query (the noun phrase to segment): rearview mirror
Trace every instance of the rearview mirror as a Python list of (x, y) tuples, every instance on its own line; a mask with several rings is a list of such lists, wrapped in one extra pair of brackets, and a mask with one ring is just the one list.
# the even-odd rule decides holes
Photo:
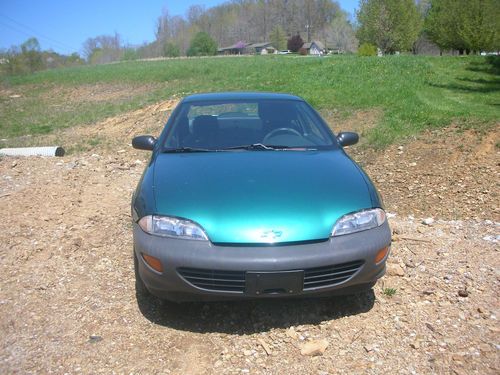
[(132, 143), (133, 148), (143, 150), (149, 150), (149, 151), (153, 150), (156, 143), (156, 139), (152, 136), (148, 135), (141, 135), (143, 136), (138, 136), (133, 138)]
[(348, 146), (356, 144), (359, 140), (359, 136), (357, 133), (353, 132), (340, 132), (337, 136), (338, 143), (342, 146)]

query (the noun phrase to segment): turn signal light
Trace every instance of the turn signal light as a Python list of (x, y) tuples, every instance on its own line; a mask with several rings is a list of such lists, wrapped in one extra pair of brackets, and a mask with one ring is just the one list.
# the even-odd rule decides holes
[(377, 264), (379, 263), (385, 258), (389, 251), (389, 247), (382, 248), (384, 249), (379, 250), (375, 258), (375, 263)]
[(158, 258), (142, 253), (142, 256), (145, 261), (151, 268), (160, 273), (164, 272), (163, 271), (163, 267), (161, 262)]

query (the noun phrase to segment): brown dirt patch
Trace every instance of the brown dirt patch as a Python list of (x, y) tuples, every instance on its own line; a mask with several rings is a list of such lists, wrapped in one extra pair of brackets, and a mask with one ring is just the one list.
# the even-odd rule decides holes
[[(171, 99), (111, 118), (107, 119), (100, 123), (89, 126), (84, 126), (76, 127), (65, 130), (62, 139), (72, 152), (77, 152), (81, 150), (101, 149), (105, 147), (107, 153), (114, 149), (120, 151), (129, 147), (134, 136), (142, 134), (150, 134), (158, 136), (163, 128), (171, 112), (178, 103), (178, 99)], [(95, 148), (95, 143), (88, 143), (88, 139), (96, 141), (99, 147)]]
[(19, 92), (13, 89), (5, 87), (0, 85), (0, 99), (1, 101), (5, 101), (14, 99), (18, 99), (23, 97), (22, 93)]
[(130, 112), (119, 115), (95, 124), (78, 126), (61, 130), (50, 134), (36, 137), (21, 137), (16, 140), (9, 140), (10, 145), (20, 143), (23, 147), (32, 146), (61, 145), (70, 154), (76, 154), (87, 151), (95, 153), (112, 153), (129, 147), (134, 136), (142, 134), (148, 134), (159, 135), (165, 124), (171, 112), (178, 102), (178, 99), (170, 99)]
[[(479, 193), (487, 188), (492, 195), (497, 188), (498, 153), (473, 142), (473, 136), (456, 133), (456, 128), (433, 134), (434, 143), (428, 133), (415, 141), (391, 147), (381, 153), (353, 148), (349, 151), (362, 162), (385, 196), (389, 210), (398, 215), (390, 221), (395, 234), (389, 265), (390, 272), (370, 293), (335, 299), (175, 305), (158, 301), (135, 292), (130, 221), (130, 198), (149, 156), (128, 146), (131, 136), (145, 132), (157, 135), (173, 101), (87, 127), (59, 132), (60, 141), (72, 144), (80, 138), (100, 136), (104, 142), (62, 158), (0, 159), (0, 204), (6, 218), (0, 224), (0, 373), (82, 373), (253, 374), (414, 373), (497, 374), (500, 369), (498, 350), (499, 270), (498, 245), (500, 224), (485, 220), (466, 220), (465, 217), (497, 215), (498, 209), (487, 208), (488, 194)], [(303, 342), (325, 338), (330, 344), (322, 356), (306, 357), (299, 354)], [(432, 215), (436, 220), (432, 226), (421, 225), (420, 219)], [(387, 295), (387, 287), (397, 290), (393, 298)], [(451, 211), (457, 220), (443, 220)], [(469, 136), (463, 148), (456, 142)], [(433, 207), (434, 198), (439, 200), (441, 209)], [(413, 213), (417, 219), (406, 218), (406, 213)], [(270, 354), (266, 353), (261, 342), (267, 344)], [(470, 206), (461, 199), (472, 200)]]
[(155, 88), (155, 85), (141, 85), (119, 84), (101, 84), (85, 85), (80, 85), (77, 87), (54, 87), (45, 94), (47, 97), (56, 96), (61, 96), (70, 102), (78, 102), (82, 101), (89, 102), (110, 102), (121, 101), (132, 98), (140, 94), (146, 94)]
[(348, 131), (357, 132), (360, 136), (360, 140), (361, 144), (364, 144), (364, 137), (372, 128), (376, 126), (382, 115), (382, 111), (373, 109), (370, 110), (356, 111), (352, 115), (345, 117), (335, 112), (329, 111), (323, 111), (322, 114), (327, 122), (335, 133), (343, 131)]
[(424, 132), (415, 139), (401, 144), (395, 144), (382, 151), (376, 151), (353, 147), (349, 151), (353, 156), (366, 170), (380, 190), (385, 201), (388, 210), (404, 215), (423, 216), (432, 216), (445, 219), (489, 219), (500, 221), (499, 193), (500, 151), (496, 145), (500, 139), (500, 125), (496, 125), (487, 134), (471, 131), (461, 131), (454, 127), (442, 130)]
[[(40, 99), (50, 103), (56, 96), (57, 98), (64, 97), (65, 104), (79, 102), (112, 102), (121, 101), (135, 97), (138, 94), (145, 94), (159, 87), (159, 85), (153, 84), (143, 85), (121, 84), (110, 84), (101, 83), (97, 84), (78, 85), (78, 87), (64, 86), (49, 86), (42, 89), (42, 93)], [(18, 100), (30, 95), (31, 90), (39, 91), (41, 87), (38, 85), (24, 85), (22, 91), (12, 87), (0, 86), (0, 100)]]

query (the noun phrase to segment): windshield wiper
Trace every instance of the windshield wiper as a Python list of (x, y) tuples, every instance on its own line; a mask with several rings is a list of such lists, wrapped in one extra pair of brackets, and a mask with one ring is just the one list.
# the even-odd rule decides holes
[(294, 146), (278, 145), (265, 145), (261, 143), (254, 143), (256, 144), (243, 145), (228, 147), (220, 150), (220, 151), (235, 150), (239, 150), (262, 151), (314, 151), (318, 149), (316, 147), (312, 147), (304, 146), (306, 147), (297, 146), (299, 147)]
[(203, 148), (185, 147), (180, 147), (178, 148), (174, 148), (166, 149), (162, 152), (167, 153), (180, 153), (187, 152), (185, 153), (194, 152), (207, 152), (216, 151), (214, 150), (207, 149)]
[(282, 145), (265, 145), (261, 143), (256, 143), (252, 144), (233, 146), (225, 148), (219, 149), (211, 149), (190, 147), (168, 148), (162, 151), (165, 153), (179, 153), (202, 152), (216, 152), (236, 150), (263, 151), (275, 151), (292, 150), (290, 151), (298, 150), (302, 151), (307, 150), (315, 150), (315, 148), (297, 147), (293, 147)]
[(261, 143), (255, 143), (253, 144), (243, 145), (228, 147), (221, 150), (249, 150), (253, 151), (255, 150), (259, 151), (263, 150), (265, 151), (280, 150), (288, 148), (287, 146), (269, 145), (265, 145)]

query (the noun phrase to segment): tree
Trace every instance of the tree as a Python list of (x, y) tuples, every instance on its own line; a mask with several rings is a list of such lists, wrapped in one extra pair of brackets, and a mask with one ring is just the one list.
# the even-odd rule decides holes
[(37, 71), (45, 69), (57, 68), (65, 66), (74, 66), (83, 64), (84, 62), (76, 52), (69, 56), (62, 55), (50, 50), (46, 51), (42, 50), (38, 41), (36, 38), (30, 38), (18, 46), (14, 46), (6, 51), (0, 51), (0, 60), (2, 60), (0, 67), (0, 74), (10, 75), (31, 73)]
[(327, 45), (331, 47), (336, 48), (344, 52), (356, 52), (359, 43), (356, 37), (354, 29), (351, 23), (347, 19), (348, 15), (344, 12), (339, 12), (337, 16), (332, 20), (330, 27), (326, 28), (325, 32), (325, 36), (327, 41)]
[(121, 36), (116, 32), (114, 35), (101, 35), (94, 38), (89, 38), (84, 42), (83, 49), (88, 62), (92, 64), (99, 64), (108, 63), (121, 60), (124, 50), (121, 44)]
[(284, 31), (280, 25), (278, 25), (274, 27), (274, 28), (271, 32), (269, 37), (270, 43), (271, 41), (272, 46), (279, 50), (282, 50), (286, 48), (287, 44), (287, 40), (286, 35)]
[(406, 51), (411, 50), (420, 33), (422, 25), (422, 17), (418, 10), (414, 0), (360, 0), (360, 8), (357, 14), (357, 19), (359, 26), (357, 34), (360, 43), (370, 43), (376, 45), (384, 53), (393, 53), (397, 51)]
[(32, 37), (27, 40), (21, 44), (21, 53), (24, 64), (30, 72), (33, 72), (44, 68), (44, 64), (42, 59), (42, 55), (40, 51), (40, 44), (36, 38)]
[(475, 52), (485, 51), (500, 50), (500, 45), (499, 41), (500, 35), (500, 1), (496, 0), (472, 0), (464, 10), (463, 21), (459, 27), (459, 34), (467, 48), (468, 49)]
[(95, 50), (99, 48), (98, 43), (96, 38), (88, 38), (83, 44), (82, 49), (84, 58), (88, 61), (90, 61), (90, 59)]
[(67, 57), (65, 65), (70, 66), (72, 66), (83, 65), (85, 62), (80, 56), (78, 53), (74, 52), (69, 56)]
[(425, 29), (431, 40), (435, 43), (442, 49), (455, 49), (463, 53), (464, 50), (469, 50), (477, 52), (482, 51), (499, 50), (500, 46), (499, 40), (500, 36), (500, 0), (431, 0), (427, 16), (425, 22)]
[(155, 32), (156, 40), (163, 40), (167, 39), (172, 35), (169, 35), (170, 31), (170, 25), (171, 17), (168, 12), (165, 8), (162, 12), (161, 16), (159, 16), (156, 22)]
[(448, 49), (465, 50), (465, 44), (459, 35), (457, 25), (458, 21), (461, 17), (459, 9), (456, 5), (458, 0), (433, 0), (425, 20), (425, 30), (431, 40), (435, 43), (442, 49)]
[(205, 6), (201, 5), (191, 5), (188, 9), (186, 13), (187, 15), (187, 19), (190, 24), (195, 24), (200, 21), (200, 20), (203, 16), (205, 13)]
[(179, 57), (180, 55), (180, 51), (179, 46), (174, 43), (170, 42), (169, 42), (165, 44), (164, 49), (164, 56), (169, 57)]
[(190, 46), (187, 52), (187, 56), (206, 56), (215, 55), (217, 52), (217, 44), (208, 33), (204, 32), (198, 32), (191, 41)]
[(127, 47), (129, 48), (125, 48), (123, 52), (122, 59), (124, 61), (128, 61), (137, 60), (139, 56), (138, 57), (138, 53), (136, 49), (131, 47)]
[(304, 43), (300, 35), (298, 34), (296, 34), (288, 39), (287, 44), (287, 48), (292, 52), (298, 52), (302, 47)]
[(307, 34), (307, 42), (311, 42), (314, 36), (319, 36), (320, 32), (325, 26), (329, 25), (340, 11), (340, 7), (337, 3), (330, 0), (302, 0), (302, 3), (298, 3), (301, 9), (299, 13), (303, 14), (303, 18), (302, 22), (304, 23), (305, 30)]
[(359, 56), (376, 56), (377, 54), (377, 47), (371, 44), (368, 43), (364, 43), (359, 47), (358, 51), (357, 51)]
[(30, 38), (20, 45), (22, 53), (25, 53), (33, 51), (38, 52), (40, 52), (40, 45), (37, 39), (38, 38), (33, 37), (31, 38)]
[(2, 54), (2, 59), (7, 62), (5, 65), (3, 64), (0, 65), (3, 69), (6, 75), (11, 75), (18, 74), (26, 72), (21, 55), (20, 48), (17, 46), (12, 46), (9, 50)]

